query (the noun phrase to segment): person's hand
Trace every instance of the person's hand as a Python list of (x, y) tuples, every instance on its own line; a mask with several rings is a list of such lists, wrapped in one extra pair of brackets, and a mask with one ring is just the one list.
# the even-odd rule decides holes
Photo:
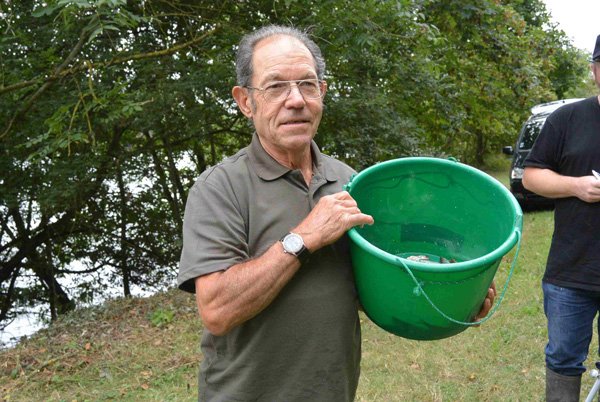
[[(489, 312), (493, 305), (496, 294), (496, 288), (495, 283), (493, 280), (491, 285), (484, 300), (480, 310), (474, 322), (478, 322), (487, 316)], [(473, 325), (473, 327), (479, 327), (480, 324), (476, 325)]]
[(356, 202), (347, 191), (343, 191), (338, 193), (322, 197), (305, 220), (291, 232), (301, 235), (307, 248), (311, 253), (336, 241), (347, 231), (353, 227), (367, 224), (370, 225), (374, 223), (374, 219), (369, 215), (363, 214), (358, 207)]
[(591, 203), (600, 201), (600, 180), (596, 179), (592, 174), (588, 176), (584, 176), (577, 178), (576, 197), (586, 202)]

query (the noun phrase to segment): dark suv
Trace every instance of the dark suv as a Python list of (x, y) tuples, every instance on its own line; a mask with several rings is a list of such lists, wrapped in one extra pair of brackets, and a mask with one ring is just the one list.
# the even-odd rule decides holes
[(515, 148), (508, 146), (503, 147), (503, 153), (512, 155), (512, 160), (510, 172), (510, 185), (511, 191), (520, 204), (525, 207), (544, 205), (550, 206), (554, 205), (554, 199), (550, 199), (531, 192), (523, 187), (522, 182), (523, 171), (524, 169), (523, 164), (540, 132), (541, 129), (546, 119), (553, 111), (566, 104), (582, 100), (584, 99), (566, 99), (533, 106), (531, 110), (531, 115), (524, 124), (518, 137)]

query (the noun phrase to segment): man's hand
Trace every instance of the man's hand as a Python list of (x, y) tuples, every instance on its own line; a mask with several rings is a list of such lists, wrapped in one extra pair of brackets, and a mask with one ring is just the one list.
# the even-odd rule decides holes
[(356, 202), (347, 191), (343, 191), (338, 193), (322, 197), (306, 219), (297, 227), (291, 231), (302, 236), (306, 246), (311, 252), (315, 251), (338, 240), (344, 233), (353, 227), (366, 224), (370, 225), (374, 223), (374, 219), (369, 215), (363, 214), (357, 206)]
[[(496, 288), (495, 283), (493, 280), (491, 285), (484, 300), (480, 310), (474, 322), (478, 322), (487, 316), (489, 312), (493, 305), (496, 294)], [(473, 327), (479, 327), (480, 324), (476, 325), (473, 325)]]
[(600, 201), (600, 181), (594, 176), (590, 175), (577, 178), (576, 196), (580, 199), (586, 202), (591, 203)]

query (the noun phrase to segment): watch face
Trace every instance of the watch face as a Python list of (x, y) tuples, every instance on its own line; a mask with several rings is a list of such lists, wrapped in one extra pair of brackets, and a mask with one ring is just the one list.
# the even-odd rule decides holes
[(285, 237), (283, 243), (285, 250), (292, 253), (298, 253), (302, 248), (304, 244), (302, 239), (301, 236), (292, 233)]

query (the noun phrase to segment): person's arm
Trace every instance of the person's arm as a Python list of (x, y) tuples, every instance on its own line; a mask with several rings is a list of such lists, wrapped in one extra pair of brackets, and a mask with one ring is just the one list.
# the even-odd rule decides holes
[(253, 317), (269, 305), (272, 301), (300, 267), (299, 261), (295, 256), (284, 253), (281, 242), (277, 242), (260, 257), (240, 264), (235, 265), (224, 271), (218, 271), (195, 278), (197, 306), (200, 316), (206, 328), (214, 335), (221, 336), (227, 333), (240, 324)]
[(593, 175), (578, 177), (565, 176), (557, 173), (552, 170), (533, 167), (525, 167), (522, 182), (525, 188), (537, 194), (551, 198), (555, 198), (576, 197), (588, 203), (600, 201), (600, 180), (597, 180)]
[[(262, 255), (255, 259), (235, 265), (224, 271), (220, 271), (198, 277), (195, 280), (198, 310), (205, 326), (213, 334), (219, 336), (226, 334), (237, 326), (258, 314), (271, 303), (300, 267), (297, 257), (284, 253), (281, 242), (277, 242)], [(323, 197), (303, 222), (291, 231), (302, 236), (305, 245), (311, 253), (338, 240), (345, 232), (355, 226), (373, 223), (373, 218), (360, 212), (356, 203), (346, 191)]]

